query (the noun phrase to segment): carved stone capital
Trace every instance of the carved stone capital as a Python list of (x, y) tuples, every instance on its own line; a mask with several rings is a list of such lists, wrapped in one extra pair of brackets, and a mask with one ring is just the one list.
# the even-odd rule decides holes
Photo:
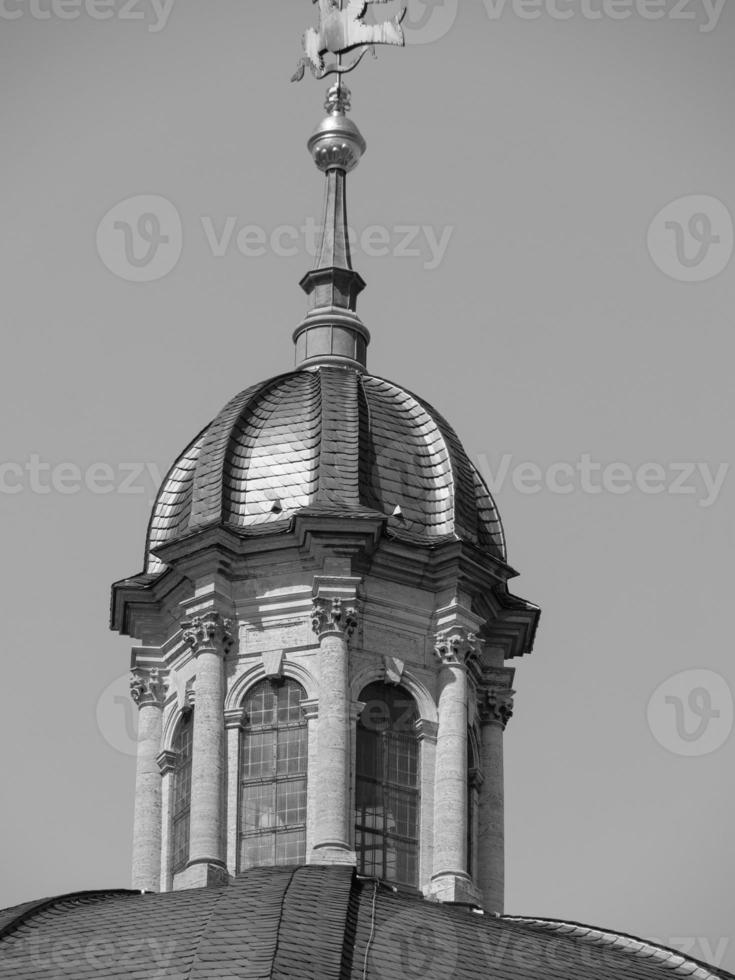
[(504, 731), (513, 714), (515, 691), (509, 688), (489, 688), (482, 692), (479, 707), (479, 716), (482, 724), (493, 724), (501, 726)]
[(246, 722), (246, 718), (244, 710), (241, 706), (236, 708), (225, 710), (224, 715), (225, 728), (229, 730), (232, 729), (241, 730)]
[(318, 718), (319, 704), (318, 700), (301, 701), (301, 710), (304, 717), (307, 722), (313, 721)]
[(219, 612), (213, 611), (186, 621), (182, 623), (183, 635), (184, 642), (192, 649), (197, 656), (204, 651), (216, 652), (225, 657), (233, 645), (232, 622), (228, 619), (224, 619)]
[(147, 668), (137, 667), (132, 670), (130, 677), (130, 696), (139, 708), (150, 706), (162, 707), (165, 699), (167, 686), (164, 674), (156, 667)]
[(340, 597), (328, 598), (316, 597), (313, 604), (312, 617), (312, 628), (319, 638), (330, 634), (344, 636), (349, 642), (358, 625), (359, 612), (356, 606), (347, 604)]
[(177, 753), (171, 750), (163, 750), (157, 757), (156, 761), (162, 776), (172, 773), (175, 767), (177, 759)]
[(434, 651), (441, 663), (447, 666), (463, 666), (467, 664), (468, 660), (479, 652), (480, 642), (477, 636), (465, 627), (461, 626), (455, 626), (436, 634)]
[(420, 741), (427, 741), (436, 743), (438, 732), (438, 724), (427, 719), (420, 718), (415, 723), (415, 731)]

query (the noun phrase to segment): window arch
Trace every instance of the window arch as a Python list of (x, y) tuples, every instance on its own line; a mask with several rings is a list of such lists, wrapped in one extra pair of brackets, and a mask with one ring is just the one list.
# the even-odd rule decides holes
[(177, 873), (185, 868), (189, 859), (190, 834), (191, 786), (193, 734), (193, 710), (187, 710), (178, 724), (173, 743), (175, 757), (173, 776), (172, 811), (172, 873)]
[(307, 736), (307, 725), (300, 704), (307, 697), (304, 688), (291, 678), (280, 682), (267, 680), (256, 684), (247, 695), (243, 703), (246, 723), (241, 736), (239, 834), (239, 869), (261, 866), (305, 863), (306, 852)]
[(419, 740), (416, 725), (418, 713), (414, 699), (403, 687), (377, 682), (369, 685), (361, 692), (360, 699), (365, 705), (357, 726), (356, 792), (356, 823), (355, 840), (358, 873), (413, 887), (418, 887), (419, 821)]

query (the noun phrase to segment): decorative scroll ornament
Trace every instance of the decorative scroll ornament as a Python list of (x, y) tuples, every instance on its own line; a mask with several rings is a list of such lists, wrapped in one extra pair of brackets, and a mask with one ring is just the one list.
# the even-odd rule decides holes
[(151, 668), (135, 668), (130, 674), (130, 694), (133, 701), (139, 708), (148, 705), (162, 706), (166, 695), (166, 682), (164, 676), (157, 667)]
[(312, 629), (319, 636), (329, 633), (343, 635), (349, 640), (356, 630), (358, 623), (358, 610), (353, 606), (346, 607), (341, 598), (315, 598), (312, 613)]
[(204, 615), (182, 623), (184, 641), (197, 654), (203, 649), (214, 649), (226, 654), (234, 642), (231, 630), (232, 626), (231, 620), (222, 618), (219, 612), (209, 612)]
[(437, 634), (434, 649), (436, 655), (442, 663), (449, 666), (454, 665), (463, 665), (479, 651), (480, 641), (476, 635), (464, 627), (456, 627)]
[[(405, 37), (401, 24), (407, 13), (406, 6), (394, 19), (375, 24), (365, 24), (364, 19), (369, 4), (387, 2), (387, 0), (311, 0), (319, 6), (319, 27), (307, 29), (303, 39), (304, 54), (299, 62), (291, 81), (302, 81), (307, 66), (317, 80), (332, 74), (345, 74), (354, 70), (370, 49), (375, 57), (375, 45), (382, 44), (405, 46)], [(358, 51), (353, 59), (345, 65), (341, 57), (353, 51)], [(323, 57), (328, 54), (335, 55), (336, 61), (326, 62)]]
[(491, 688), (485, 691), (483, 699), (480, 705), (480, 716), (483, 724), (496, 724), (505, 729), (513, 714), (514, 706), (514, 691), (510, 689)]

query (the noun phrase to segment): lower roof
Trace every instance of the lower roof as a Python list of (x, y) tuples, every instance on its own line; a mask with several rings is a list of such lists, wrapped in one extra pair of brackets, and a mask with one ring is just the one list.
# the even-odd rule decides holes
[(485, 916), (463, 906), (443, 905), (394, 891), (376, 881), (357, 877), (350, 867), (305, 866), (254, 869), (234, 879), (230, 885), (159, 894), (118, 891), (80, 893), (18, 906), (0, 913), (0, 978), (47, 980), (106, 978), (189, 980), (409, 980), (413, 977), (425, 980), (649, 980), (680, 977), (708, 980), (735, 980), (731, 975), (685, 958), (672, 951), (624, 936), (573, 924), (536, 919)]

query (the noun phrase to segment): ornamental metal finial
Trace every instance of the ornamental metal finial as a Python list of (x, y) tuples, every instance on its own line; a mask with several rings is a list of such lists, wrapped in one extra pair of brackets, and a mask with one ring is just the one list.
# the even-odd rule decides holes
[[(401, 24), (406, 15), (406, 6), (394, 19), (375, 24), (365, 24), (364, 19), (369, 4), (389, 2), (387, 0), (311, 0), (319, 6), (319, 28), (309, 28), (303, 36), (304, 55), (300, 60), (291, 81), (302, 81), (307, 66), (317, 80), (332, 74), (342, 75), (354, 70), (370, 49), (375, 56), (375, 44), (405, 46), (405, 37)], [(353, 51), (359, 52), (347, 65), (342, 62), (343, 55)], [(324, 57), (327, 53), (336, 56), (336, 61), (327, 63)]]

